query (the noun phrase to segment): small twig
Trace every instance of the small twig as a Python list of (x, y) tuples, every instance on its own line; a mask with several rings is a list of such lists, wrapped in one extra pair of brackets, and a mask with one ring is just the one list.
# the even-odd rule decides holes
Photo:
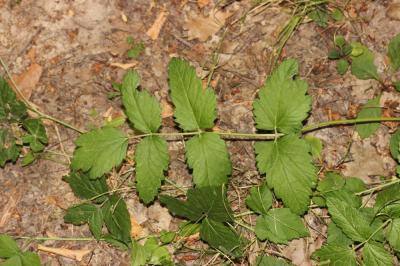
[(14, 90), (19, 98), (23, 101), (27, 108), (32, 111), (39, 115), (40, 118), (49, 120), (55, 122), (73, 130), (74, 130), (81, 134), (85, 132), (85, 130), (79, 129), (76, 127), (68, 123), (51, 116), (42, 112), (31, 102), (21, 93), (21, 91), (12, 76), (10, 72), (8, 67), (1, 57), (0, 58), (0, 62), (6, 73), (14, 88)]

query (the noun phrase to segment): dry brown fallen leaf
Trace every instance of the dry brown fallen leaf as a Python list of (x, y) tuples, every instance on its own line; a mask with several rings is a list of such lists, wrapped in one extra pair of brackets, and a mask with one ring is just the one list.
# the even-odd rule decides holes
[(173, 116), (174, 112), (172, 105), (166, 100), (165, 99), (161, 99), (161, 103), (160, 101), (162, 112), (162, 118), (167, 118)]
[(210, 3), (210, 0), (197, 0), (197, 6), (198, 4), (199, 8), (202, 8), (206, 6)]
[(140, 237), (143, 230), (143, 227), (138, 223), (134, 217), (130, 217), (132, 230), (131, 231), (131, 236), (135, 239), (139, 238)]
[(207, 17), (203, 15), (192, 14), (186, 22), (186, 28), (188, 31), (188, 40), (197, 39), (201, 41), (206, 41), (208, 38), (216, 33), (224, 26), (226, 19), (230, 17), (233, 13), (229, 11), (224, 12), (220, 10), (213, 12)]
[(156, 40), (158, 37), (162, 27), (167, 19), (168, 13), (167, 11), (163, 10), (158, 16), (152, 25), (146, 33), (152, 40)]
[(32, 63), (28, 69), (24, 72), (20, 74), (13, 77), (20, 90), (22, 94), (26, 99), (30, 99), (31, 96), (34, 89), (39, 81), (42, 74), (43, 69), (42, 68), (39, 64), (33, 63)]
[(55, 248), (44, 246), (39, 244), (38, 246), (38, 250), (41, 251), (50, 253), (58, 255), (72, 259), (79, 261), (79, 262), (82, 261), (83, 257), (93, 251), (91, 250), (85, 249), (79, 250), (75, 250), (63, 248)]
[(136, 67), (135, 66), (139, 63), (135, 61), (136, 62), (126, 63), (111, 63), (110, 66), (120, 68), (126, 70), (130, 68)]

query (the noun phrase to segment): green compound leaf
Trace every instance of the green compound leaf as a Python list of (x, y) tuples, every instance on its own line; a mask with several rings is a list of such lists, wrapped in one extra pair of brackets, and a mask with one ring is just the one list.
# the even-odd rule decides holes
[(397, 34), (390, 42), (388, 46), (388, 56), (389, 58), (393, 69), (396, 71), (400, 69), (400, 34)]
[(20, 251), (19, 246), (18, 248), (17, 244), (14, 239), (9, 236), (4, 234), (0, 234), (0, 258), (9, 258), (19, 253)]
[(216, 117), (216, 99), (214, 91), (211, 88), (203, 89), (201, 79), (196, 76), (195, 69), (185, 60), (177, 58), (172, 58), (168, 66), (169, 80), (172, 101), (175, 106), (175, 117), (177, 122), (182, 129), (186, 131), (195, 131), (193, 130), (212, 128), (214, 125), (214, 121)]
[(113, 238), (127, 244), (131, 241), (131, 224), (130, 217), (125, 201), (121, 198), (115, 194), (112, 194), (102, 207), (102, 212), (104, 219), (105, 224), (109, 232)]
[(258, 256), (256, 262), (256, 266), (291, 266), (294, 265), (285, 261), (285, 260), (270, 256)]
[(385, 232), (386, 238), (391, 246), (391, 247), (397, 251), (400, 251), (400, 219), (398, 218), (396, 218), (390, 223)]
[(274, 243), (279, 244), (287, 244), (291, 240), (299, 238), (308, 236), (309, 234), (308, 230), (305, 227), (300, 217), (292, 212), (287, 208), (281, 208), (279, 209), (272, 209), (265, 215), (259, 216), (256, 223), (255, 232), (257, 236), (260, 240), (268, 240)]
[(48, 143), (48, 139), (46, 133), (46, 131), (40, 119), (25, 119), (23, 122), (23, 126), (30, 134), (23, 137), (22, 139), (24, 143), (29, 143), (30, 147), (33, 152), (39, 152), (43, 150), (45, 145)]
[(233, 221), (233, 213), (226, 198), (226, 192), (223, 186), (217, 187), (206, 187), (190, 189), (187, 194), (187, 201), (182, 201), (170, 196), (162, 195), (160, 197), (160, 201), (174, 214), (188, 219), (196, 223), (206, 217), (212, 220), (220, 222), (229, 222)]
[(16, 144), (15, 139), (12, 133), (6, 128), (0, 128), (0, 167), (4, 167), (6, 162), (10, 161), (15, 162), (17, 159), (20, 153), (20, 149), (19, 148)]
[(352, 42), (351, 45), (353, 49), (351, 56), (352, 61), (351, 66), (351, 71), (353, 75), (360, 79), (365, 80), (372, 79), (379, 80), (379, 76), (377, 72), (377, 68), (374, 63), (374, 54), (365, 46), (358, 42)]
[(15, 94), (11, 88), (5, 80), (0, 76), (0, 122), (6, 121), (13, 122), (17, 122), (25, 118), (27, 114), (25, 105), (20, 101), (17, 100)]
[(362, 242), (367, 239), (373, 233), (372, 229), (367, 220), (359, 210), (341, 199), (336, 197), (330, 193), (326, 199), (327, 204), (329, 213), (333, 221), (346, 235), (354, 241)]
[[(381, 116), (382, 110), (380, 106), (380, 96), (378, 96), (368, 101), (362, 108), (357, 117), (357, 119), (370, 118), (380, 118)], [(379, 122), (374, 122), (376, 123), (372, 123), (358, 124), (355, 126), (356, 130), (362, 139), (366, 138), (370, 136), (375, 133), (375, 131), (379, 128), (380, 124)]]
[[(63, 179), (65, 181), (69, 184), (76, 197), (83, 199), (91, 199), (95, 197), (94, 202), (98, 203), (102, 203), (108, 197), (104, 194), (108, 191), (108, 188), (105, 177), (103, 176), (97, 179), (90, 179), (88, 174), (79, 172), (71, 172), (68, 176), (64, 176)], [(98, 195), (103, 194), (103, 197)]]
[(336, 243), (331, 244), (326, 244), (312, 254), (312, 259), (320, 261), (320, 265), (325, 265), (346, 266), (355, 266), (357, 265), (355, 252), (348, 246), (342, 244)]
[(200, 135), (192, 137), (189, 141), (186, 142), (186, 156), (189, 167), (193, 169), (193, 180), (196, 185), (200, 187), (213, 186), (218, 186), (227, 182), (228, 177), (231, 173), (232, 168), (226, 144), (216, 133), (207, 132)]
[(201, 239), (208, 243), (212, 247), (218, 249), (227, 254), (231, 255), (235, 257), (239, 257), (243, 256), (243, 239), (233, 230), (229, 227), (220, 222), (215, 221), (211, 219), (205, 218), (202, 222), (201, 230), (200, 231), (200, 235)]
[(88, 171), (90, 178), (97, 178), (110, 171), (114, 166), (118, 166), (122, 162), (126, 155), (128, 144), (128, 139), (122, 131), (116, 128), (107, 128), (97, 129), (81, 135), (75, 142), (77, 146), (72, 159), (71, 168), (74, 170), (79, 170)]
[(301, 215), (307, 210), (310, 199), (311, 189), (316, 181), (316, 173), (315, 168), (312, 163), (312, 159), (309, 153), (309, 148), (306, 142), (293, 135), (287, 135), (275, 141), (265, 142), (257, 142), (255, 146), (257, 165), (259, 170), (262, 174), (266, 173), (266, 177), (269, 187), (273, 188), (276, 195), (283, 200), (285, 206), (290, 208), (292, 212)]
[(271, 208), (272, 204), (272, 194), (266, 184), (263, 184), (263, 185), (251, 188), (249, 196), (246, 199), (246, 204), (250, 209), (259, 214), (267, 214), (268, 210)]
[(157, 131), (161, 125), (161, 109), (159, 104), (155, 97), (150, 95), (147, 91), (137, 91), (140, 81), (139, 73), (129, 70), (124, 77), (121, 89), (122, 97), (122, 101), (129, 119), (133, 124), (134, 127), (142, 132), (146, 133), (157, 132)]
[(161, 185), (161, 182), (164, 178), (164, 173), (168, 168), (169, 161), (168, 148), (166, 141), (157, 136), (149, 136), (142, 139), (140, 143), (137, 145), (135, 153), (136, 169), (136, 174), (137, 190), (141, 199), (147, 204), (151, 202), (156, 196)]
[(311, 97), (306, 95), (308, 87), (307, 83), (304, 81), (294, 79), (298, 72), (298, 64), (296, 60), (286, 60), (278, 67), (266, 81), (259, 93), (259, 99), (256, 99), (253, 103), (255, 120), (257, 129), (266, 130), (276, 130), (286, 133), (297, 131), (301, 128), (303, 120), (307, 117), (311, 107)]
[(392, 157), (398, 161), (400, 160), (399, 157), (400, 153), (399, 149), (400, 145), (400, 129), (396, 129), (398, 130), (391, 136), (390, 143), (390, 150)]
[(393, 259), (389, 252), (384, 248), (383, 244), (376, 242), (372, 241), (368, 241), (364, 246), (362, 251), (363, 261), (365, 266), (388, 266), (393, 265)]

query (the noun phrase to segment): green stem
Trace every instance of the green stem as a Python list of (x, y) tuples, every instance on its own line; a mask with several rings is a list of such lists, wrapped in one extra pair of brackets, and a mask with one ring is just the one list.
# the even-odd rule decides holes
[(361, 247), (365, 244), (370, 240), (371, 240), (373, 236), (386, 226), (387, 224), (391, 222), (391, 219), (387, 220), (372, 233), (372, 234), (368, 237), (369, 238), (359, 244), (352, 249), (355, 251)]
[(360, 124), (364, 123), (383, 122), (400, 122), (400, 117), (383, 117), (379, 118), (363, 118), (344, 120), (336, 120), (323, 122), (306, 126), (302, 128), (301, 132), (304, 133), (328, 127), (339, 125)]
[(359, 192), (354, 195), (361, 196), (367, 194), (369, 194), (379, 190), (382, 190), (384, 188), (395, 184), (400, 183), (400, 179), (396, 179), (392, 181), (375, 187)]
[(44, 113), (37, 109), (21, 92), (21, 91), (12, 76), (10, 72), (8, 67), (1, 57), (0, 58), (0, 62), (6, 73), (9, 79), (14, 87), (14, 89), (19, 98), (23, 101), (27, 108), (32, 111), (39, 115), (40, 118), (50, 120), (73, 130), (81, 134), (85, 132), (85, 130), (79, 129), (76, 127), (63, 121)]
[(254, 228), (251, 227), (237, 220), (235, 220), (234, 223), (244, 228), (245, 228), (250, 231), (254, 233), (255, 232)]
[(104, 239), (98, 239), (87, 237), (80, 238), (78, 237), (66, 237), (68, 238), (60, 237), (36, 237), (18, 236), (11, 236), (15, 239), (25, 239), (33, 241), (104, 241)]

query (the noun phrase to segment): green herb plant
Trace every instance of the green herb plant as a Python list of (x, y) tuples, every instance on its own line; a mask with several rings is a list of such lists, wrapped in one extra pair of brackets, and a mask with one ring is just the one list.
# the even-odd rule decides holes
[[(82, 199), (80, 203), (69, 208), (64, 217), (65, 222), (77, 225), (87, 224), (96, 240), (108, 242), (123, 249), (131, 249), (131, 265), (174, 265), (173, 260), (167, 245), (171, 245), (173, 254), (185, 247), (185, 238), (196, 233), (219, 256), (228, 263), (239, 261), (246, 256), (246, 249), (255, 241), (276, 244), (287, 244), (291, 240), (311, 236), (302, 217), (316, 207), (326, 208), (332, 221), (324, 220), (328, 228), (327, 239), (322, 247), (313, 253), (312, 258), (323, 265), (393, 265), (400, 248), (400, 211), (399, 180), (396, 176), (378, 186), (369, 188), (358, 178), (346, 177), (329, 171), (319, 175), (317, 167), (322, 145), (318, 138), (306, 136), (308, 132), (335, 125), (356, 124), (356, 129), (362, 138), (372, 136), (382, 121), (400, 122), (400, 118), (382, 117), (379, 96), (369, 101), (363, 108), (356, 119), (331, 121), (304, 126), (311, 109), (311, 97), (307, 94), (308, 82), (298, 78), (298, 64), (296, 60), (290, 59), (283, 61), (266, 80), (253, 104), (254, 121), (257, 133), (226, 132), (214, 130), (217, 113), (215, 92), (211, 87), (203, 88), (201, 79), (196, 75), (195, 68), (183, 59), (172, 58), (168, 67), (170, 95), (175, 108), (174, 116), (179, 131), (162, 128), (161, 109), (158, 100), (144, 89), (140, 89), (140, 75), (134, 71), (128, 71), (119, 87), (122, 102), (131, 130), (123, 130), (120, 123), (112, 123), (80, 135), (76, 141), (76, 148), (72, 158), (70, 174), (64, 178), (76, 196)], [(254, 140), (257, 168), (266, 179), (259, 185), (251, 188), (245, 202), (249, 210), (245, 213), (235, 213), (230, 206), (227, 191), (232, 170), (232, 165), (225, 139)], [(186, 220), (176, 232), (162, 232), (159, 236), (152, 235), (144, 239), (132, 239), (130, 215), (123, 196), (134, 191), (146, 206), (157, 199), (175, 216)], [(168, 141), (183, 141), (187, 165), (192, 172), (194, 185), (183, 198), (162, 190), (162, 183), (167, 182), (177, 187), (181, 194), (186, 191), (165, 176), (169, 166)], [(291, 265), (289, 261), (260, 252), (256, 265)], [(400, 161), (400, 130), (391, 137), (390, 149), (394, 159)], [(109, 175), (116, 175), (120, 183), (112, 188), (106, 183)], [(362, 203), (364, 199), (376, 194), (376, 200), (373, 207)], [(242, 218), (249, 215), (256, 217), (255, 225)], [(134, 148), (134, 158), (127, 154), (130, 148)], [(124, 185), (134, 175), (134, 183)], [(0, 257), (10, 258), (2, 253), (0, 244)], [(2, 95), (8, 86), (2, 85)]]

